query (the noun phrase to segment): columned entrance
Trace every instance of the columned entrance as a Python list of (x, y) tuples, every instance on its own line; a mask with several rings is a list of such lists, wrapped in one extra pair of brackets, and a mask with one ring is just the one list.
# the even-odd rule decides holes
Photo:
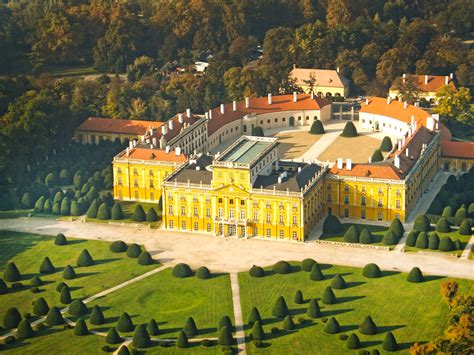
[(215, 219), (215, 235), (220, 236), (236, 236), (240, 238), (247, 238), (247, 220), (233, 220)]

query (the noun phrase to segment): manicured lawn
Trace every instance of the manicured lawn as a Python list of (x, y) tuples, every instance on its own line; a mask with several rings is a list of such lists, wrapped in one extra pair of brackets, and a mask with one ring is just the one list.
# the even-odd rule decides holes
[[(19, 269), (22, 275), (23, 288), (17, 291), (11, 290), (8, 294), (0, 295), (0, 313), (2, 317), (7, 308), (15, 306), (19, 309), (20, 313), (32, 312), (31, 302), (40, 297), (44, 297), (50, 306), (59, 305), (59, 294), (55, 290), (57, 283), (63, 281), (71, 287), (71, 294), (73, 298), (83, 298), (97, 293), (148, 271), (159, 265), (142, 266), (138, 264), (136, 259), (129, 258), (123, 253), (117, 254), (109, 251), (109, 242), (89, 240), (83, 240), (68, 238), (69, 243), (65, 246), (55, 246), (53, 237), (6, 231), (0, 231), (0, 270), (2, 274), (7, 261), (13, 261)], [(39, 267), (45, 255), (49, 257), (58, 271), (50, 275), (39, 275), (46, 284), (40, 287), (41, 292), (35, 294), (30, 291), (30, 279), (34, 276), (39, 274)], [(83, 249), (88, 249), (97, 264), (89, 267), (75, 267), (77, 259)], [(64, 280), (62, 276), (63, 268), (69, 264), (73, 266), (78, 277), (72, 280)]]
[[(449, 236), (452, 240), (454, 242), (459, 239), (460, 240), (462, 245), (462, 249), (460, 250), (450, 251), (446, 252), (438, 250), (432, 250), (428, 248), (427, 249), (423, 249), (415, 247), (412, 247), (405, 245), (405, 251), (411, 252), (426, 251), (444, 254), (451, 254), (459, 256), (462, 254), (466, 245), (469, 241), (471, 237), (471, 235), (463, 235), (459, 234), (457, 230), (449, 232), (448, 233), (436, 232), (438, 235), (440, 239), (445, 236)], [(428, 233), (433, 233), (434, 229), (433, 230)]]
[[(369, 279), (362, 276), (362, 270), (358, 268), (323, 265), (323, 272), (328, 278), (322, 281), (310, 281), (308, 272), (298, 271), (285, 275), (274, 275), (257, 278), (250, 277), (247, 272), (239, 274), (240, 291), (244, 321), (247, 322), (249, 313), (253, 305), (258, 308), (264, 320), (264, 328), (269, 338), (265, 342), (268, 347), (257, 349), (251, 342), (247, 342), (247, 353), (278, 353), (299, 354), (308, 353), (335, 354), (350, 353), (344, 346), (344, 342), (338, 339), (338, 335), (329, 335), (322, 331), (324, 325), (321, 318), (313, 319), (312, 323), (299, 325), (295, 331), (277, 334), (269, 334), (272, 327), (282, 328), (282, 321), (272, 317), (272, 308), (275, 301), (279, 296), (284, 296), (295, 321), (302, 317), (309, 319), (306, 313), (309, 298), (321, 298), (324, 288), (330, 285), (332, 277), (337, 273), (344, 275), (345, 280), (350, 283), (350, 287), (343, 290), (334, 290), (338, 301), (335, 305), (325, 305), (320, 302), (323, 317), (335, 317), (342, 327), (342, 331), (348, 334), (355, 332), (359, 337), (365, 350), (379, 349), (383, 353), (381, 346), (386, 332), (392, 331), (405, 354), (413, 342), (428, 341), (442, 334), (449, 309), (439, 293), (440, 285), (447, 278), (430, 277), (428, 281), (418, 284), (406, 282), (406, 273), (386, 272), (384, 277), (376, 279)], [(367, 315), (371, 316), (379, 328), (379, 334), (369, 336), (360, 334), (357, 329), (359, 325)], [(458, 280), (461, 292), (473, 292), (473, 284), (468, 280)], [(293, 303), (296, 290), (302, 290), (306, 303), (301, 305)], [(245, 334), (251, 333), (248, 328)]]
[[(387, 246), (387, 245), (383, 244), (382, 241), (384, 234), (388, 231), (388, 227), (374, 225), (358, 224), (352, 223), (342, 223), (343, 232), (339, 234), (322, 234), (320, 238), (321, 240), (325, 240), (339, 242), (344, 242), (344, 235), (347, 230), (352, 226), (356, 226), (359, 231), (361, 231), (365, 228), (370, 231), (375, 242), (370, 244), (374, 245)], [(392, 250), (395, 246), (389, 246)]]
[(233, 319), (232, 301), (230, 285), (230, 279), (228, 274), (216, 274), (210, 279), (204, 280), (193, 277), (182, 279), (173, 277), (170, 269), (166, 269), (143, 280), (130, 285), (88, 305), (92, 306), (98, 304), (103, 310), (108, 323), (100, 326), (91, 325), (91, 329), (106, 330), (115, 325), (122, 312), (128, 312), (135, 324), (146, 323), (152, 318), (156, 320), (160, 329), (160, 338), (175, 338), (184, 325), (186, 318), (193, 317), (199, 330), (198, 338), (217, 337), (216, 328), (221, 317), (227, 315)]

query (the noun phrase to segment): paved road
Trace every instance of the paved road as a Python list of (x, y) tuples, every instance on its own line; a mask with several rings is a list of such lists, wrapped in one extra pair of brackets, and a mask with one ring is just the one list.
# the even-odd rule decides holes
[(58, 233), (63, 233), (67, 236), (88, 239), (107, 240), (111, 241), (119, 239), (129, 242), (142, 243), (153, 256), (163, 262), (185, 262), (193, 266), (207, 265), (212, 271), (235, 272), (248, 270), (252, 265), (270, 265), (280, 260), (301, 260), (307, 257), (313, 258), (319, 262), (350, 266), (361, 267), (371, 262), (377, 263), (382, 269), (409, 271), (412, 267), (417, 266), (425, 273), (470, 279), (474, 279), (474, 262), (466, 259), (455, 259), (443, 256), (429, 255), (421, 255), (414, 253), (387, 252), (378, 250), (317, 244), (313, 242), (303, 243), (251, 239), (244, 240), (219, 237), (201, 234), (165, 231), (140, 227), (116, 226), (99, 223), (83, 223), (79, 221), (59, 221), (48, 218), (21, 218), (0, 220), (0, 229), (54, 235)]

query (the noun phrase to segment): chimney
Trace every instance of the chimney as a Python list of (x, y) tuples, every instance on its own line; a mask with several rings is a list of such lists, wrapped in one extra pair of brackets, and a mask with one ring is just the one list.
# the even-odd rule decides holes
[(208, 119), (209, 117), (209, 113), (207, 112), (205, 112), (205, 118)]
[(126, 156), (129, 156), (130, 154), (130, 149), (128, 146), (126, 149)]
[(407, 101), (404, 101), (404, 109), (407, 109), (408, 105)]
[(169, 120), (168, 122), (168, 126), (169, 130), (173, 130), (174, 128), (174, 122), (173, 120)]
[(425, 85), (427, 85), (429, 80), (429, 76), (427, 75), (425, 75)]
[(415, 116), (413, 115), (411, 115), (411, 125), (414, 125), (415, 121)]
[(191, 118), (191, 110), (192, 109), (188, 108), (186, 110), (186, 116), (189, 118)]
[(343, 158), (338, 158), (337, 161), (337, 167), (339, 170), (343, 169)]
[(297, 172), (300, 173), (301, 173), (301, 169), (302, 171), (301, 167), (298, 167), (298, 168)]
[(184, 121), (183, 118), (183, 114), (181, 113), (179, 114), (178, 115), (178, 121), (181, 125)]
[(295, 102), (296, 104), (297, 100), (297, 92), (293, 92), (293, 102)]
[(157, 145), (157, 138), (155, 137), (153, 137), (152, 140), (153, 147), (156, 147)]
[(250, 101), (249, 97), (246, 97), (245, 100), (245, 107), (248, 108), (250, 107)]
[(181, 154), (181, 149), (178, 145), (176, 148), (175, 146), (175, 154), (176, 156), (180, 156)]
[(310, 94), (311, 99), (314, 99), (314, 93), (312, 90)]
[(387, 104), (389, 105), (391, 103), (391, 99), (389, 95), (387, 98)]
[(340, 72), (340, 68), (338, 66), (336, 69), (337, 74), (338, 73)]
[(133, 147), (136, 147), (137, 143), (137, 141), (135, 140), (133, 140)]
[(282, 182), (282, 178), (280, 175), (278, 178), (278, 184), (281, 184)]
[(232, 104), (233, 109), (234, 113), (237, 109), (237, 102), (234, 100)]
[(166, 146), (165, 150), (167, 154), (170, 152), (170, 146)]
[(365, 103), (368, 107), (369, 104), (369, 98), (366, 98)]
[(268, 104), (271, 105), (272, 103), (272, 94), (270, 93), (268, 93)]
[(406, 137), (404, 136), (402, 136), (401, 145), (404, 146), (406, 141)]
[(406, 157), (409, 157), (409, 149), (410, 148), (406, 147), (405, 152)]
[(209, 119), (210, 121), (213, 117), (212, 116), (212, 110), (209, 110), (209, 114), (208, 117), (209, 115)]
[(198, 171), (200, 171), (200, 166), (196, 166), (195, 170)]
[(400, 140), (398, 140), (397, 143), (397, 150), (401, 150), (402, 145), (402, 141)]
[(450, 73), (450, 79), (453, 80), (453, 73)]
[(279, 159), (277, 158), (275, 162), (275, 170), (278, 171), (279, 169)]
[(448, 85), (449, 81), (449, 76), (445, 76), (445, 85)]
[(400, 169), (400, 159), (398, 155), (396, 155), (394, 159), (394, 164), (397, 169)]
[(368, 162), (370, 165), (372, 162), (372, 157), (369, 157)]
[(133, 141), (129, 141), (129, 148), (132, 149), (133, 147)]
[(168, 126), (165, 125), (161, 126), (162, 130), (162, 135), (166, 135), (167, 133), (167, 127)]
[(406, 75), (407, 74), (403, 73), (402, 80), (403, 83), (407, 82), (406, 81)]
[(224, 115), (225, 111), (225, 109), (224, 104), (220, 104), (220, 111), (221, 115)]
[(346, 159), (346, 170), (350, 170), (348, 171), (352, 170), (352, 163), (351, 159)]

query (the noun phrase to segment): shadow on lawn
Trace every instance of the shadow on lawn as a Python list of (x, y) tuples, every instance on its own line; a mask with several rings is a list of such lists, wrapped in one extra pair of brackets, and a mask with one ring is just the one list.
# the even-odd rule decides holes
[(346, 282), (346, 289), (356, 287), (367, 283), (365, 282), (359, 282), (355, 281), (357, 282)]
[(338, 297), (336, 301), (337, 304), (345, 303), (353, 301), (364, 298), (366, 298), (366, 296), (347, 296), (345, 297)]
[(401, 272), (398, 271), (384, 270), (382, 271), (381, 272), (381, 277), (386, 277), (400, 274)]
[(67, 242), (66, 246), (85, 243), (88, 241), (84, 239), (74, 239), (72, 240), (67, 240)]
[(94, 266), (116, 261), (119, 260), (121, 260), (121, 258), (108, 258), (104, 259), (94, 260)]
[(20, 340), (22, 339), (17, 339), (14, 343), (2, 346), (2, 350), (13, 349), (19, 348), (30, 345), (32, 344), (31, 340), (33, 340), (37, 338), (54, 334), (59, 332), (64, 331), (64, 328), (43, 328), (45, 329), (35, 331), (35, 334), (33, 339), (28, 339)]
[(406, 325), (393, 325), (391, 326), (377, 326), (377, 334), (381, 334), (384, 333), (406, 327)]
[(365, 348), (379, 345), (383, 343), (382, 341), (361, 341), (360, 344), (360, 348)]
[(424, 275), (424, 282), (428, 282), (442, 279), (446, 278), (445, 276), (433, 275)]
[(321, 317), (326, 317), (335, 316), (337, 315), (346, 313), (354, 311), (354, 309), (335, 309), (337, 310), (321, 311)]

